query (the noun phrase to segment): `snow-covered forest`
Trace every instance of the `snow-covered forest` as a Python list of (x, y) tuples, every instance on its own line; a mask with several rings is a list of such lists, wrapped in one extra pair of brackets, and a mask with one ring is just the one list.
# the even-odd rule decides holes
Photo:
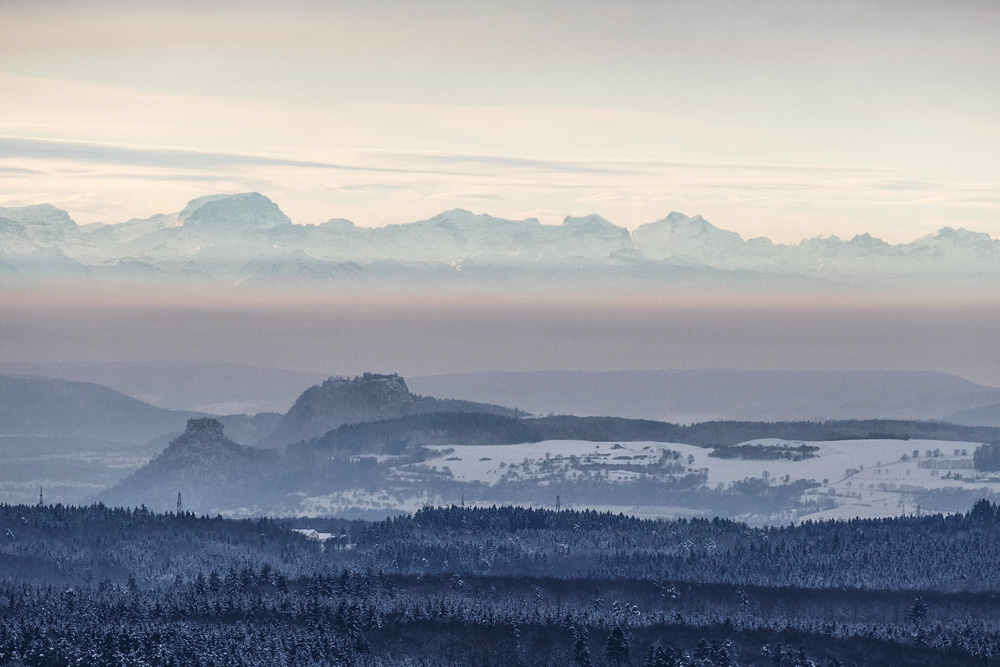
[(687, 666), (984, 665), (999, 651), (1000, 615), (993, 600), (1000, 583), (1000, 508), (983, 500), (961, 515), (806, 523), (800, 526), (757, 528), (725, 520), (647, 520), (612, 513), (536, 510), (510, 506), (486, 508), (431, 508), (376, 523), (336, 520), (236, 520), (104, 507), (0, 505), (0, 565), (0, 664), (41, 666), (96, 665), (662, 665)]

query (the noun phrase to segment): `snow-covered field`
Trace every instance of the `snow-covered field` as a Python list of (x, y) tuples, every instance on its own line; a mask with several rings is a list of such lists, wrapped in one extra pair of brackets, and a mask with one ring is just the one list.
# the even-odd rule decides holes
[[(856, 440), (812, 442), (765, 439), (744, 444), (798, 447), (803, 444), (816, 448), (813, 456), (799, 460), (750, 460), (710, 456), (713, 450), (680, 443), (557, 441), (512, 445), (470, 446), (459, 445), (433, 448), (439, 456), (420, 463), (401, 466), (396, 473), (403, 479), (426, 474), (459, 482), (481, 482), (492, 486), (502, 481), (530, 481), (573, 480), (583, 474), (598, 474), (607, 480), (626, 481), (642, 476), (642, 467), (673, 461), (678, 473), (705, 472), (707, 488), (720, 491), (746, 478), (764, 479), (774, 486), (807, 479), (819, 485), (808, 490), (803, 499), (822, 499), (828, 508), (805, 515), (793, 513), (766, 515), (748, 513), (734, 517), (756, 523), (777, 523), (810, 519), (893, 516), (935, 509), (919, 506), (919, 494), (932, 490), (963, 490), (975, 493), (1000, 492), (1000, 477), (975, 472), (971, 456), (980, 443), (925, 440)], [(302, 508), (311, 514), (355, 509), (410, 511), (425, 504), (450, 504), (457, 500), (426, 493), (418, 497), (403, 497), (383, 491), (372, 494), (360, 489), (303, 499)], [(648, 517), (705, 516), (705, 509), (651, 504), (630, 496), (625, 486), (621, 500), (614, 504), (586, 505), (590, 508)], [(563, 508), (584, 509), (563, 498)], [(487, 502), (503, 502), (498, 496)]]
[[(978, 473), (973, 469), (972, 454), (980, 443), (925, 440), (857, 440), (803, 443), (820, 447), (816, 457), (798, 461), (748, 461), (709, 459), (709, 483), (734, 481), (748, 475), (759, 476), (766, 471), (772, 476), (811, 479), (823, 484), (815, 493), (828, 495), (837, 501), (838, 507), (811, 515), (810, 519), (892, 516), (915, 513), (921, 510), (912, 499), (913, 491), (935, 489), (955, 489), (1000, 491), (1000, 478)], [(802, 443), (777, 440), (762, 440), (754, 443), (798, 445)]]

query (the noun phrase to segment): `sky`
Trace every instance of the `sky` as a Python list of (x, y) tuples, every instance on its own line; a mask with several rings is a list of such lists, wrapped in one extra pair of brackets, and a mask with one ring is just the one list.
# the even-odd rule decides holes
[(55, 203), (81, 223), (114, 222), (180, 210), (189, 199), (206, 194), (258, 191), (273, 199), (298, 224), (345, 217), (364, 227), (414, 221), (457, 207), (508, 218), (534, 217), (555, 225), (566, 215), (598, 214), (630, 229), (678, 210), (743, 234), (787, 243), (828, 233), (849, 238), (865, 231), (893, 243), (907, 242), (947, 225), (1000, 234), (1000, 2), (984, 2), (434, 2), (262, 2), (0, 1), (0, 206)]
[[(678, 210), (742, 235), (789, 243), (832, 233), (846, 239), (866, 232), (892, 243), (906, 243), (949, 225), (1000, 236), (1000, 2), (554, 1), (309, 1), (0, 0), (0, 207), (52, 202), (81, 223), (117, 223), (181, 210), (195, 196), (259, 191), (299, 224), (346, 218), (363, 227), (412, 222), (455, 208), (557, 225), (566, 215), (598, 214), (630, 230)], [(863, 293), (839, 302), (758, 293), (734, 303), (694, 290), (683, 299), (666, 289), (652, 296), (580, 292), (571, 303), (552, 293), (442, 296), (413, 291), (389, 296), (343, 288), (329, 290), (316, 302), (293, 287), (274, 295), (151, 293), (61, 284), (55, 293), (0, 283), (0, 361), (184, 360), (234, 362), (337, 373), (371, 370), (421, 374), (481, 370), (678, 368), (939, 370), (1000, 387), (1000, 358), (994, 351), (1000, 316), (995, 297), (972, 304), (956, 291), (918, 303), (874, 302)]]

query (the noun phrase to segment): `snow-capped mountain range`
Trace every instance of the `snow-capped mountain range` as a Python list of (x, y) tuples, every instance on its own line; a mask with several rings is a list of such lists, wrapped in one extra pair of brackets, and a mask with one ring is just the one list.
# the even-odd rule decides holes
[(1000, 282), (1000, 242), (987, 234), (947, 227), (910, 243), (892, 245), (864, 233), (846, 241), (835, 236), (819, 237), (788, 245), (776, 244), (763, 237), (745, 240), (737, 233), (720, 229), (701, 217), (675, 213), (630, 231), (596, 215), (566, 218), (561, 225), (542, 225), (537, 219), (511, 220), (455, 209), (421, 221), (367, 229), (340, 218), (317, 225), (294, 225), (273, 201), (258, 193), (204, 196), (190, 201), (180, 212), (120, 223), (79, 225), (64, 211), (48, 204), (0, 209), (0, 275), (5, 279), (192, 280), (244, 286), (269, 283), (414, 278), (457, 280), (615, 280), (754, 283), (781, 285), (955, 285), (986, 288)]

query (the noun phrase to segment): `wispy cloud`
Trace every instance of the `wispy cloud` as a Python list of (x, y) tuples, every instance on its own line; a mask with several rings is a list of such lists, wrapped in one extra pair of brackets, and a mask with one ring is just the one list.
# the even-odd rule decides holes
[(722, 171), (740, 170), (745, 171), (789, 173), (850, 174), (892, 173), (896, 170), (885, 167), (828, 164), (788, 164), (764, 162), (743, 162), (613, 159), (547, 159), (496, 154), (470, 153), (407, 152), (373, 151), (369, 154), (374, 158), (385, 157), (412, 163), (430, 162), (450, 165), (473, 164), (502, 167), (514, 167), (566, 172), (618, 174), (632, 174), (667, 169)]
[(31, 176), (44, 174), (46, 172), (34, 169), (15, 167), (0, 167), (0, 176)]
[(222, 180), (233, 180), (214, 172), (193, 173), (161, 172), (157, 173), (143, 172), (138, 173), (120, 172), (80, 171), (75, 176), (79, 178), (96, 178), (112, 180), (120, 180), (176, 182), (199, 183), (209, 184), (218, 182)]
[(139, 146), (7, 136), (0, 136), (0, 153), (10, 157), (155, 167), (189, 169), (193, 167), (219, 169), (230, 167), (257, 166), (291, 167), (369, 172), (405, 173), (412, 170), (340, 164), (328, 162), (301, 160), (244, 153), (199, 151), (194, 149)]
[[(281, 170), (300, 175), (302, 170), (351, 174), (380, 174), (383, 182), (345, 182), (321, 188), (329, 192), (406, 191), (412, 194), (423, 191), (426, 198), (441, 200), (449, 193), (457, 198), (500, 201), (510, 199), (512, 189), (538, 193), (568, 190), (603, 190), (575, 198), (580, 203), (637, 199), (637, 193), (608, 195), (609, 188), (645, 191), (638, 197), (652, 203), (676, 198), (678, 187), (698, 192), (723, 189), (784, 191), (844, 189), (844, 183), (867, 183), (870, 189), (916, 189), (919, 182), (869, 177), (890, 171), (882, 168), (834, 165), (583, 158), (565, 159), (483, 153), (400, 151), (342, 151), (341, 160), (312, 160), (289, 156), (114, 143), (90, 142), (16, 136), (0, 136), (0, 154), (49, 166), (49, 170), (15, 168), (10, 174), (59, 174), (62, 178), (205, 183), (228, 181), (279, 183)], [(252, 175), (264, 168), (269, 176)], [(96, 164), (118, 169), (101, 170)], [(323, 181), (323, 176), (304, 179)], [(473, 187), (454, 187), (462, 182)]]
[[(94, 163), (170, 169), (221, 169), (258, 166), (405, 174), (470, 175), (469, 164), (481, 167), (475, 174), (501, 176), (522, 171), (569, 174), (648, 175), (667, 170), (698, 170), (718, 172), (763, 172), (813, 174), (856, 174), (892, 171), (886, 168), (841, 165), (791, 164), (769, 163), (602, 159), (598, 158), (556, 159), (497, 154), (400, 151), (353, 151), (365, 164), (312, 160), (248, 153), (198, 150), (189, 148), (119, 144), (17, 136), (0, 136), (0, 152), (6, 157), (80, 163)], [(41, 170), (18, 168), (0, 168), (0, 173), (41, 174)], [(905, 181), (884, 181), (884, 187), (906, 187)], [(144, 178), (140, 173), (121, 177)], [(179, 181), (186, 177), (175, 176)]]
[(429, 196), (432, 199), (445, 200), (483, 201), (487, 202), (502, 201), (506, 199), (498, 194), (478, 192), (464, 192), (448, 191), (446, 192), (439, 192)]

